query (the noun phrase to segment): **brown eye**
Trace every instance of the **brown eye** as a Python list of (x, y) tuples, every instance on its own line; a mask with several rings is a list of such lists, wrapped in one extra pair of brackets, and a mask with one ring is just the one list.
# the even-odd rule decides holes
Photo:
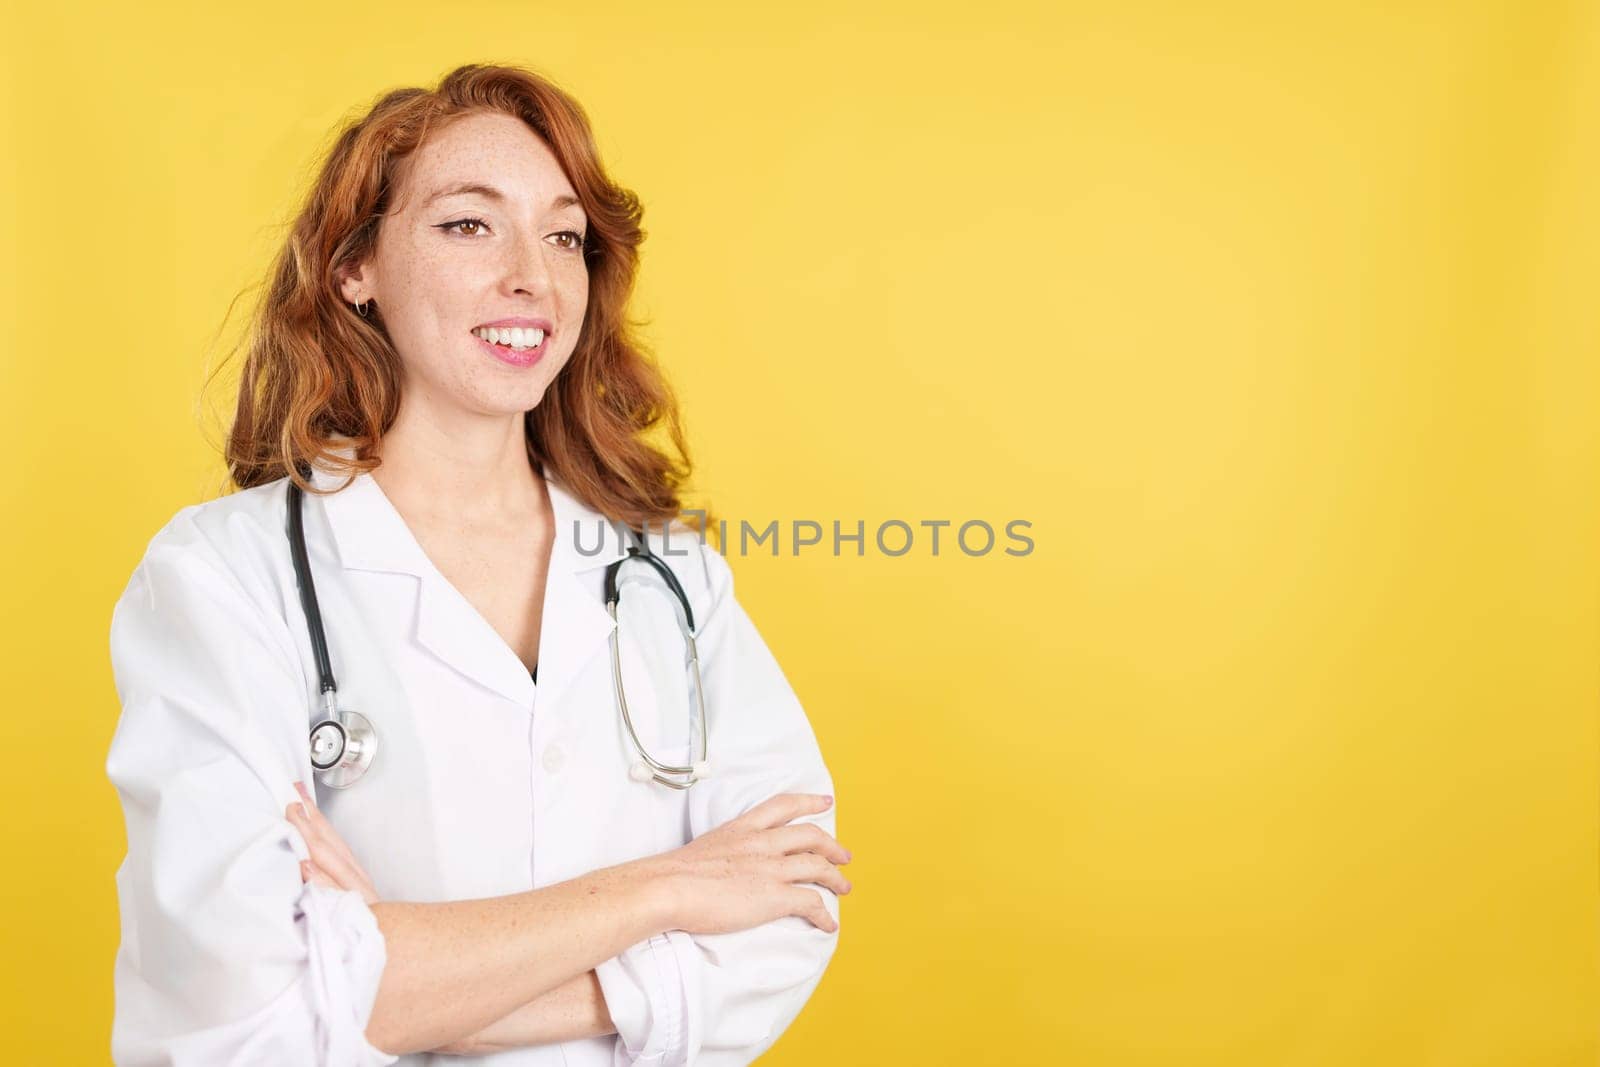
[[(437, 227), (447, 232), (454, 232), (469, 237), (476, 237), (486, 225), (481, 219), (469, 218), (445, 224)], [(472, 232), (467, 232), (459, 227), (473, 227)]]

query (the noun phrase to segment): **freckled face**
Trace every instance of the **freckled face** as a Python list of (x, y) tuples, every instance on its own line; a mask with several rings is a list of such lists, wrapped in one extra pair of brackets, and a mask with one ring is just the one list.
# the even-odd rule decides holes
[[(588, 276), (583, 250), (588, 221), (553, 153), (522, 120), (500, 113), (465, 115), (431, 136), (400, 169), (396, 197), (380, 225), (374, 256), (341, 285), (344, 297), (353, 303), (374, 300), (402, 363), (405, 403), (420, 402), (442, 415), (448, 408), (476, 414), (514, 414), (533, 409), (576, 347), (587, 304)], [(551, 325), (540, 358), (521, 367), (498, 359), (471, 331), (486, 324), (513, 317), (547, 319)], [(447, 192), (464, 185), (483, 187), (478, 190)]]

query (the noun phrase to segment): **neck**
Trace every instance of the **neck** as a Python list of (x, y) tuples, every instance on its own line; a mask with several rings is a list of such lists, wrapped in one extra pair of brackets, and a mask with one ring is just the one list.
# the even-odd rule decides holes
[(483, 417), (444, 421), (431, 412), (403, 401), (396, 420), (384, 436), (378, 449), (382, 463), (371, 475), (398, 510), (407, 517), (426, 522), (440, 521), (452, 524), (493, 525), (541, 514), (544, 491), (543, 479), (532, 463), (526, 446), (524, 415)]

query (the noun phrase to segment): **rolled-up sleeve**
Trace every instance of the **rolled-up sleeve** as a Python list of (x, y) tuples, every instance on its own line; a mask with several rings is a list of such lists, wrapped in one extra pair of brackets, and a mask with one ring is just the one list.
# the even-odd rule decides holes
[[(596, 968), (617, 1032), (615, 1065), (713, 1067), (749, 1063), (769, 1048), (794, 1020), (818, 984), (835, 951), (839, 932), (823, 931), (800, 916), (786, 916), (754, 928), (728, 934), (698, 935), (674, 929), (637, 945)], [(696, 607), (697, 639), (708, 720), (708, 757), (713, 773), (687, 790), (692, 836), (705, 834), (780, 792), (833, 794), (833, 783), (808, 718), (753, 621), (734, 597), (732, 572), (726, 560), (710, 546), (700, 546), (706, 574), (707, 602)], [(820, 894), (829, 913), (839, 923), (839, 901), (831, 889), (814, 883), (802, 883)], [(825, 812), (793, 820), (815, 823), (834, 835), (837, 803)]]
[(116, 961), (112, 1056), (119, 1065), (259, 1064), (387, 1065), (399, 1059), (372, 1046), (364, 1035), (386, 959), (386, 945), (373, 913), (358, 893), (302, 884), (297, 862), (309, 855), (304, 839), (283, 813), (310, 770), (304, 727), (307, 689), (286, 625), (256, 600), (198, 536), (185, 538), (175, 520), (151, 545), (113, 610), (110, 641), (114, 678), (122, 707), (105, 766), (123, 807), (128, 850), (116, 876), (122, 930)]
[(596, 971), (609, 1012), (617, 1027), (618, 1039), (614, 1046), (613, 1067), (665, 1067), (685, 1063), (687, 999), (680, 969), (666, 934), (658, 934), (633, 946), (597, 966)]

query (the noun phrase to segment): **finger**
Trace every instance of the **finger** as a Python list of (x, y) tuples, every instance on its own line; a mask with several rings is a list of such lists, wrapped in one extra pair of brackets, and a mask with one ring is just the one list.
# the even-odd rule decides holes
[(796, 793), (784, 793), (775, 795), (752, 809), (752, 813), (760, 812), (759, 823), (764, 826), (783, 825), (796, 818), (806, 815), (815, 814), (828, 810), (832, 804), (832, 797), (824, 794)]
[(342, 857), (324, 850), (312, 849), (313, 864), (334, 880), (340, 888), (364, 891), (368, 882), (363, 873), (349, 865)]
[(839, 895), (849, 894), (853, 884), (832, 864), (822, 857), (814, 853), (805, 852), (786, 857), (783, 877), (790, 882), (812, 882), (826, 887)]
[(378, 900), (374, 884), (368, 874), (346, 846), (340, 850), (334, 846), (344, 844), (330, 826), (325, 834), (310, 824), (309, 816), (301, 810), (301, 804), (290, 805), (289, 817), (302, 834), (312, 861), (340, 883), (341, 888), (357, 890), (369, 904)]
[(303, 782), (296, 782), (295, 786), (304, 800), (304, 807), (311, 824), (320, 833), (326, 836), (334, 847), (343, 854), (352, 865), (359, 866), (353, 853), (316, 804), (315, 799)]
[(332, 877), (315, 864), (306, 861), (307, 872), (309, 876), (309, 880), (312, 884), (332, 889), (341, 890), (345, 888), (337, 883)]
[(323, 834), (309, 822), (309, 817), (300, 810), (302, 806), (298, 804), (291, 805), (289, 817), (305, 839), (312, 861), (326, 873), (340, 882), (342, 887), (356, 889), (370, 885), (370, 880), (360, 866), (348, 856), (348, 849), (342, 852)]
[(296, 781), (295, 786), (303, 800), (306, 816), (311, 826), (319, 833), (327, 838), (331, 846), (341, 853), (353, 865), (359, 866), (352, 852), (317, 805), (313, 794), (302, 781)]
[(812, 890), (804, 889), (796, 889), (793, 899), (793, 910), (789, 913), (805, 919), (821, 930), (830, 933), (836, 933), (839, 925), (828, 910), (820, 894)]
[(756, 805), (739, 817), (757, 828), (768, 828), (785, 824), (798, 817), (825, 812), (832, 806), (832, 796), (823, 794), (786, 793), (776, 795)]
[(852, 858), (851, 853), (825, 830), (814, 824), (792, 824), (771, 831), (771, 839), (781, 854), (788, 854), (809, 851), (823, 856), (834, 864), (848, 864)]
[(316, 809), (297, 802), (289, 806), (287, 814), (290, 820), (300, 831), (310, 847), (328, 861), (323, 863), (324, 869), (331, 869), (331, 861), (335, 856), (342, 861), (343, 865), (359, 873), (365, 879), (365, 873), (353, 853), (323, 815)]
[(361, 894), (364, 900), (370, 904), (377, 900), (377, 894), (369, 879), (358, 869), (353, 870), (343, 863), (342, 859), (325, 855), (319, 860), (314, 850), (313, 859), (301, 862), (315, 871), (320, 871), (332, 887), (344, 890), (352, 890)]

